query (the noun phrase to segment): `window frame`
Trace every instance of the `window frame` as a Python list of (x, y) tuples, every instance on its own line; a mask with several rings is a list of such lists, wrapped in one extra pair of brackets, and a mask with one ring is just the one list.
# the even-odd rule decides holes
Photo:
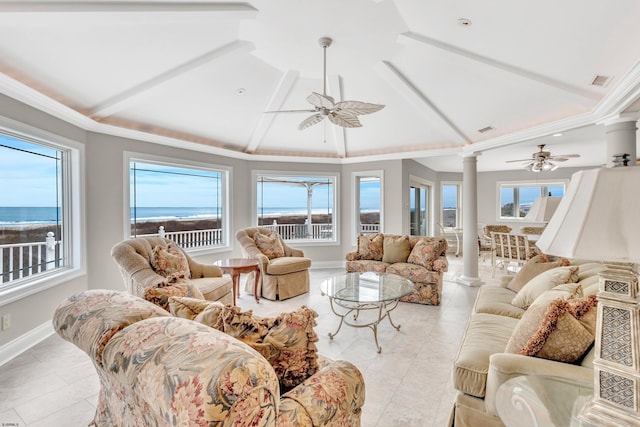
[(56, 237), (63, 241), (62, 249), (64, 265), (50, 271), (43, 272), (16, 280), (7, 285), (0, 288), (0, 307), (5, 305), (54, 287), (65, 284), (71, 280), (86, 274), (86, 246), (84, 192), (84, 145), (77, 141), (4, 117), (0, 117), (0, 133), (9, 137), (48, 147), (62, 152), (62, 222), (63, 236)]
[(407, 234), (411, 235), (411, 188), (421, 188), (427, 190), (426, 205), (427, 218), (426, 231), (426, 236), (434, 236), (436, 221), (434, 211), (436, 193), (435, 189), (436, 183), (432, 181), (414, 175), (410, 175), (409, 178), (407, 200), (409, 218), (408, 225), (409, 229)]
[(353, 245), (357, 245), (358, 237), (360, 233), (360, 183), (361, 183), (360, 179), (364, 177), (373, 177), (379, 179), (380, 188), (379, 203), (380, 207), (379, 220), (379, 233), (384, 233), (384, 170), (371, 170), (369, 171), (356, 171), (352, 172), (351, 186), (352, 200), (352, 232), (351, 241)]
[(501, 192), (504, 187), (513, 187), (517, 190), (514, 195), (514, 206), (520, 206), (519, 195), (519, 187), (540, 187), (540, 196), (546, 195), (546, 188), (550, 186), (563, 186), (563, 195), (566, 190), (569, 180), (567, 179), (550, 179), (548, 180), (536, 180), (514, 181), (498, 181), (496, 184), (496, 220), (500, 222), (527, 222), (524, 217), (506, 216), (502, 216), (502, 209)]
[[(440, 223), (445, 230), (462, 229), (463, 213), (463, 203), (462, 196), (463, 186), (463, 182), (459, 181), (440, 181)], [(456, 203), (456, 225), (453, 227), (445, 227), (444, 222), (444, 200), (443, 202), (444, 193), (443, 188), (445, 185), (450, 186), (457, 186)]]
[(131, 162), (136, 162), (181, 168), (202, 170), (218, 172), (222, 173), (222, 205), (221, 210), (222, 218), (221, 222), (222, 226), (222, 236), (223, 244), (214, 246), (208, 246), (183, 249), (191, 255), (196, 256), (228, 251), (232, 248), (231, 235), (232, 226), (230, 212), (230, 203), (231, 185), (232, 167), (217, 164), (207, 163), (183, 159), (172, 158), (144, 153), (132, 152), (125, 151), (124, 156), (124, 166), (123, 168), (125, 176), (124, 183), (124, 224), (123, 235), (124, 239), (129, 239), (131, 235), (130, 196), (131, 183), (130, 180), (130, 174)]
[(251, 222), (254, 227), (258, 226), (258, 203), (257, 199), (258, 181), (259, 176), (283, 177), (302, 178), (329, 178), (333, 179), (333, 209), (332, 213), (333, 229), (333, 239), (288, 239), (286, 242), (296, 246), (335, 246), (340, 244), (340, 207), (339, 203), (340, 197), (340, 173), (336, 172), (332, 173), (305, 172), (295, 171), (254, 170), (251, 171), (251, 213), (252, 217)]

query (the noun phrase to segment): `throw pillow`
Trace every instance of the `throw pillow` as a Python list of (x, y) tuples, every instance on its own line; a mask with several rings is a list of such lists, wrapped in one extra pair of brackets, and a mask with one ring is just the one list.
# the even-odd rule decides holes
[(143, 295), (143, 299), (151, 302), (159, 306), (170, 312), (169, 301), (170, 297), (189, 297), (204, 300), (204, 297), (200, 290), (194, 285), (189, 283), (179, 282), (166, 286), (158, 287), (150, 286), (144, 289)]
[(190, 278), (190, 271), (188, 261), (182, 250), (173, 243), (170, 243), (165, 246), (161, 245), (157, 245), (152, 249), (151, 266), (156, 273), (166, 278), (165, 284), (173, 283), (182, 278)]
[(555, 299), (547, 305), (540, 304), (532, 307), (525, 313), (516, 326), (507, 345), (506, 352), (549, 359), (569, 363), (575, 363), (581, 359), (594, 342), (594, 336), (590, 327), (583, 325), (581, 319), (586, 322), (590, 321), (596, 311), (597, 298), (593, 295), (586, 298), (574, 300)]
[(570, 283), (556, 286), (549, 290), (545, 291), (533, 301), (529, 308), (529, 309), (537, 305), (548, 305), (552, 301), (558, 299), (572, 300), (582, 298), (583, 296), (583, 290), (581, 284), (577, 283)]
[(174, 316), (193, 320), (202, 313), (206, 311), (212, 312), (216, 307), (219, 309), (225, 305), (220, 302), (187, 297), (180, 297), (175, 296), (169, 297), (168, 304), (170, 313)]
[(525, 284), (538, 275), (553, 268), (562, 266), (562, 262), (559, 260), (550, 263), (545, 255), (536, 255), (524, 264), (509, 283), (508, 282), (507, 288), (515, 292), (517, 292), (523, 288)]
[(408, 235), (400, 236), (395, 236), (385, 235), (383, 239), (383, 257), (381, 261), (391, 263), (405, 263), (411, 251), (411, 249)]
[(374, 260), (381, 261), (383, 257), (383, 245), (384, 235), (380, 233), (376, 234), (362, 234), (358, 236), (358, 250), (359, 258), (363, 260)]
[(527, 309), (536, 298), (544, 292), (561, 284), (574, 283), (578, 280), (578, 267), (574, 266), (568, 266), (566, 267), (556, 267), (546, 271), (538, 275), (532, 279), (516, 294), (511, 303), (514, 305), (523, 309)]
[(206, 319), (202, 316), (207, 310), (202, 311), (194, 320), (224, 332), (233, 337), (244, 342), (253, 348), (269, 361), (278, 376), (283, 393), (299, 384), (317, 372), (319, 368), (318, 364), (316, 343), (318, 338), (314, 330), (317, 314), (314, 310), (304, 306), (290, 313), (283, 313), (274, 318), (263, 318), (253, 315), (251, 309), (243, 313), (239, 307), (229, 305), (225, 305), (221, 309), (214, 323), (211, 318)]
[(415, 244), (406, 262), (423, 266), (428, 270), (433, 270), (433, 265), (439, 256), (445, 252), (447, 248), (447, 244), (445, 239), (432, 238), (434, 239), (421, 239)]
[(257, 247), (260, 251), (270, 259), (282, 257), (285, 255), (284, 247), (283, 246), (280, 237), (277, 233), (273, 232), (268, 235), (257, 233), (254, 236), (254, 240)]

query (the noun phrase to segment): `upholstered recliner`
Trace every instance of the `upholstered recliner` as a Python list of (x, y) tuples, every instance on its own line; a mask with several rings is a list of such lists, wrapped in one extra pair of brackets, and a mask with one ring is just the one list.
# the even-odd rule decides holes
[(179, 280), (183, 283), (194, 286), (206, 300), (219, 301), (226, 304), (233, 304), (233, 297), (232, 280), (230, 276), (224, 274), (218, 266), (202, 264), (194, 260), (174, 242), (165, 238), (149, 236), (151, 237), (139, 237), (123, 241), (115, 245), (111, 251), (111, 255), (119, 267), (127, 289), (132, 295), (144, 297), (145, 289), (149, 287), (155, 288), (166, 284), (167, 278), (157, 273), (152, 266), (154, 256), (153, 249), (158, 245), (166, 249), (170, 245), (178, 249), (188, 262), (189, 276)]
[[(309, 269), (311, 265), (311, 260), (304, 257), (303, 251), (289, 246), (277, 235), (277, 240), (284, 251), (279, 256), (274, 256), (274, 252), (266, 251), (270, 256), (266, 255), (256, 244), (256, 234), (263, 236), (274, 236), (273, 231), (267, 228), (259, 227), (240, 229), (236, 234), (236, 238), (241, 245), (244, 253), (247, 257), (258, 260), (261, 274), (259, 286), (258, 295), (271, 300), (283, 300), (300, 295), (309, 291)], [(254, 273), (247, 275), (246, 288), (247, 293), (253, 293)]]
[(97, 427), (126, 426), (206, 426), (213, 427), (232, 426), (239, 427), (292, 426), (360, 426), (361, 412), (365, 396), (364, 380), (359, 370), (350, 362), (325, 360), (319, 370), (286, 392), (281, 391), (277, 372), (265, 357), (243, 342), (223, 332), (185, 318), (175, 317), (153, 304), (124, 292), (101, 290), (90, 290), (75, 294), (61, 303), (54, 313), (53, 324), (58, 334), (84, 351), (94, 364), (101, 384), (95, 417), (91, 424)]

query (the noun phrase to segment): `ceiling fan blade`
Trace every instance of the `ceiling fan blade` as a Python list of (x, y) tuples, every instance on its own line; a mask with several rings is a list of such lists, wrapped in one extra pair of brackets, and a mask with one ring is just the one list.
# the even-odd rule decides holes
[(281, 110), (265, 111), (262, 113), (294, 113), (309, 112), (313, 113), (318, 111), (315, 109), (301, 109), (299, 110)]
[(362, 127), (362, 125), (356, 116), (348, 113), (343, 110), (332, 112), (328, 115), (329, 120), (333, 123), (337, 125), (342, 127), (349, 128)]
[(550, 157), (546, 160), (553, 161), (564, 162), (570, 159), (567, 158), (561, 157)]
[(528, 159), (520, 159), (518, 160), (511, 160), (505, 161), (506, 163), (521, 162), (532, 162), (536, 160)]
[(324, 119), (325, 115), (320, 113), (318, 113), (309, 117), (301, 122), (298, 127), (299, 130), (303, 130), (322, 121)]
[(359, 101), (342, 101), (335, 104), (336, 110), (345, 110), (354, 115), (359, 115), (370, 114), (378, 111), (385, 107), (384, 105), (378, 104), (367, 103)]
[(560, 155), (548, 157), (551, 159), (564, 158), (578, 158), (581, 156), (578, 154), (563, 154), (565, 155)]
[(306, 98), (307, 101), (316, 107), (320, 108), (331, 109), (335, 108), (335, 101), (332, 97), (314, 92)]

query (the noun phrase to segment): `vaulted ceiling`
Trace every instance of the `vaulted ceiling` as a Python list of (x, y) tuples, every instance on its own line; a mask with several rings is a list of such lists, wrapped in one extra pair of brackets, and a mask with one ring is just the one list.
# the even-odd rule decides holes
[[(506, 170), (521, 167), (505, 160), (531, 157), (541, 142), (554, 154), (579, 153), (582, 157), (565, 162), (562, 166), (593, 166), (606, 162), (603, 123), (621, 117), (638, 117), (640, 89), (640, 3), (636, 0), (539, 0), (535, 2), (454, 0), (260, 0), (244, 2), (182, 1), (0, 1), (0, 91), (86, 129), (243, 158), (328, 162), (357, 162), (382, 159), (413, 158), (436, 170), (461, 170), (460, 154), (480, 151), (479, 170)], [(363, 127), (346, 129), (325, 121), (300, 131), (297, 125), (312, 113), (264, 113), (270, 110), (310, 109), (307, 95), (323, 91), (323, 51), (317, 39), (330, 36), (334, 42), (327, 50), (327, 93), (337, 100), (356, 100), (386, 105), (380, 112), (360, 116)]]

